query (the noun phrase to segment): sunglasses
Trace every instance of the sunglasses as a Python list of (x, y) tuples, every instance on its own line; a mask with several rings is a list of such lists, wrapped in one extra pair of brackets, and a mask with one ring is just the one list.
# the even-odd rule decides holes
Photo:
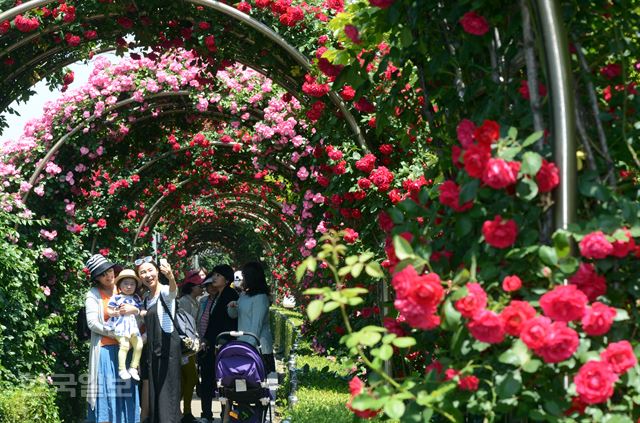
[(147, 257), (140, 258), (134, 261), (134, 265), (136, 266), (140, 266), (145, 263), (148, 263), (153, 261), (153, 257), (151, 256), (145, 256)]

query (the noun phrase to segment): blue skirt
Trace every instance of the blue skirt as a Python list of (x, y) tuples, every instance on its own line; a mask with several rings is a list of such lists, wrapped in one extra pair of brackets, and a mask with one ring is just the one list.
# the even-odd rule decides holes
[(89, 406), (87, 422), (136, 423), (140, 423), (140, 416), (138, 382), (132, 379), (126, 380), (119, 378), (117, 369), (119, 345), (101, 346), (98, 368), (98, 381), (96, 406), (93, 410)]

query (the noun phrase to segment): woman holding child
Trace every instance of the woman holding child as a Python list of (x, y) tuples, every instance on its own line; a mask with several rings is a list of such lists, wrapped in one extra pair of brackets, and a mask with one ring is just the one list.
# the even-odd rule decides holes
[[(123, 380), (118, 377), (118, 359), (119, 345), (114, 328), (106, 324), (110, 317), (108, 304), (112, 297), (118, 293), (116, 285), (114, 269), (115, 265), (99, 254), (95, 254), (87, 261), (86, 266), (95, 285), (87, 292), (85, 302), (87, 323), (91, 333), (89, 360), (89, 377), (87, 389), (88, 412), (87, 421), (103, 423), (136, 423), (140, 422), (138, 388), (136, 383), (133, 379)], [(135, 305), (123, 304), (112, 310), (112, 315), (125, 316), (137, 315), (141, 312)]]

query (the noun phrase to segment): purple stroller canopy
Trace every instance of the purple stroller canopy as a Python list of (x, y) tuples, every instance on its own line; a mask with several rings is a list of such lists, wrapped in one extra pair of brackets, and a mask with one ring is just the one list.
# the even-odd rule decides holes
[(245, 379), (248, 388), (254, 388), (261, 387), (261, 382), (266, 382), (266, 373), (263, 361), (261, 356), (257, 349), (251, 344), (241, 341), (230, 341), (221, 348), (216, 356), (215, 373), (216, 380), (221, 380), (222, 386), (229, 388), (234, 387), (235, 379)]

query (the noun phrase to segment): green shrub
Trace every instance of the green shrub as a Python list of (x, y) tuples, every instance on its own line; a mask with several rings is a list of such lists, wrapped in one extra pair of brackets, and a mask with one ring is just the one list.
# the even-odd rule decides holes
[(44, 382), (35, 382), (27, 385), (2, 387), (0, 391), (0, 423), (34, 422), (43, 423), (60, 423), (61, 421), (56, 404), (56, 393), (55, 389), (49, 386)]

